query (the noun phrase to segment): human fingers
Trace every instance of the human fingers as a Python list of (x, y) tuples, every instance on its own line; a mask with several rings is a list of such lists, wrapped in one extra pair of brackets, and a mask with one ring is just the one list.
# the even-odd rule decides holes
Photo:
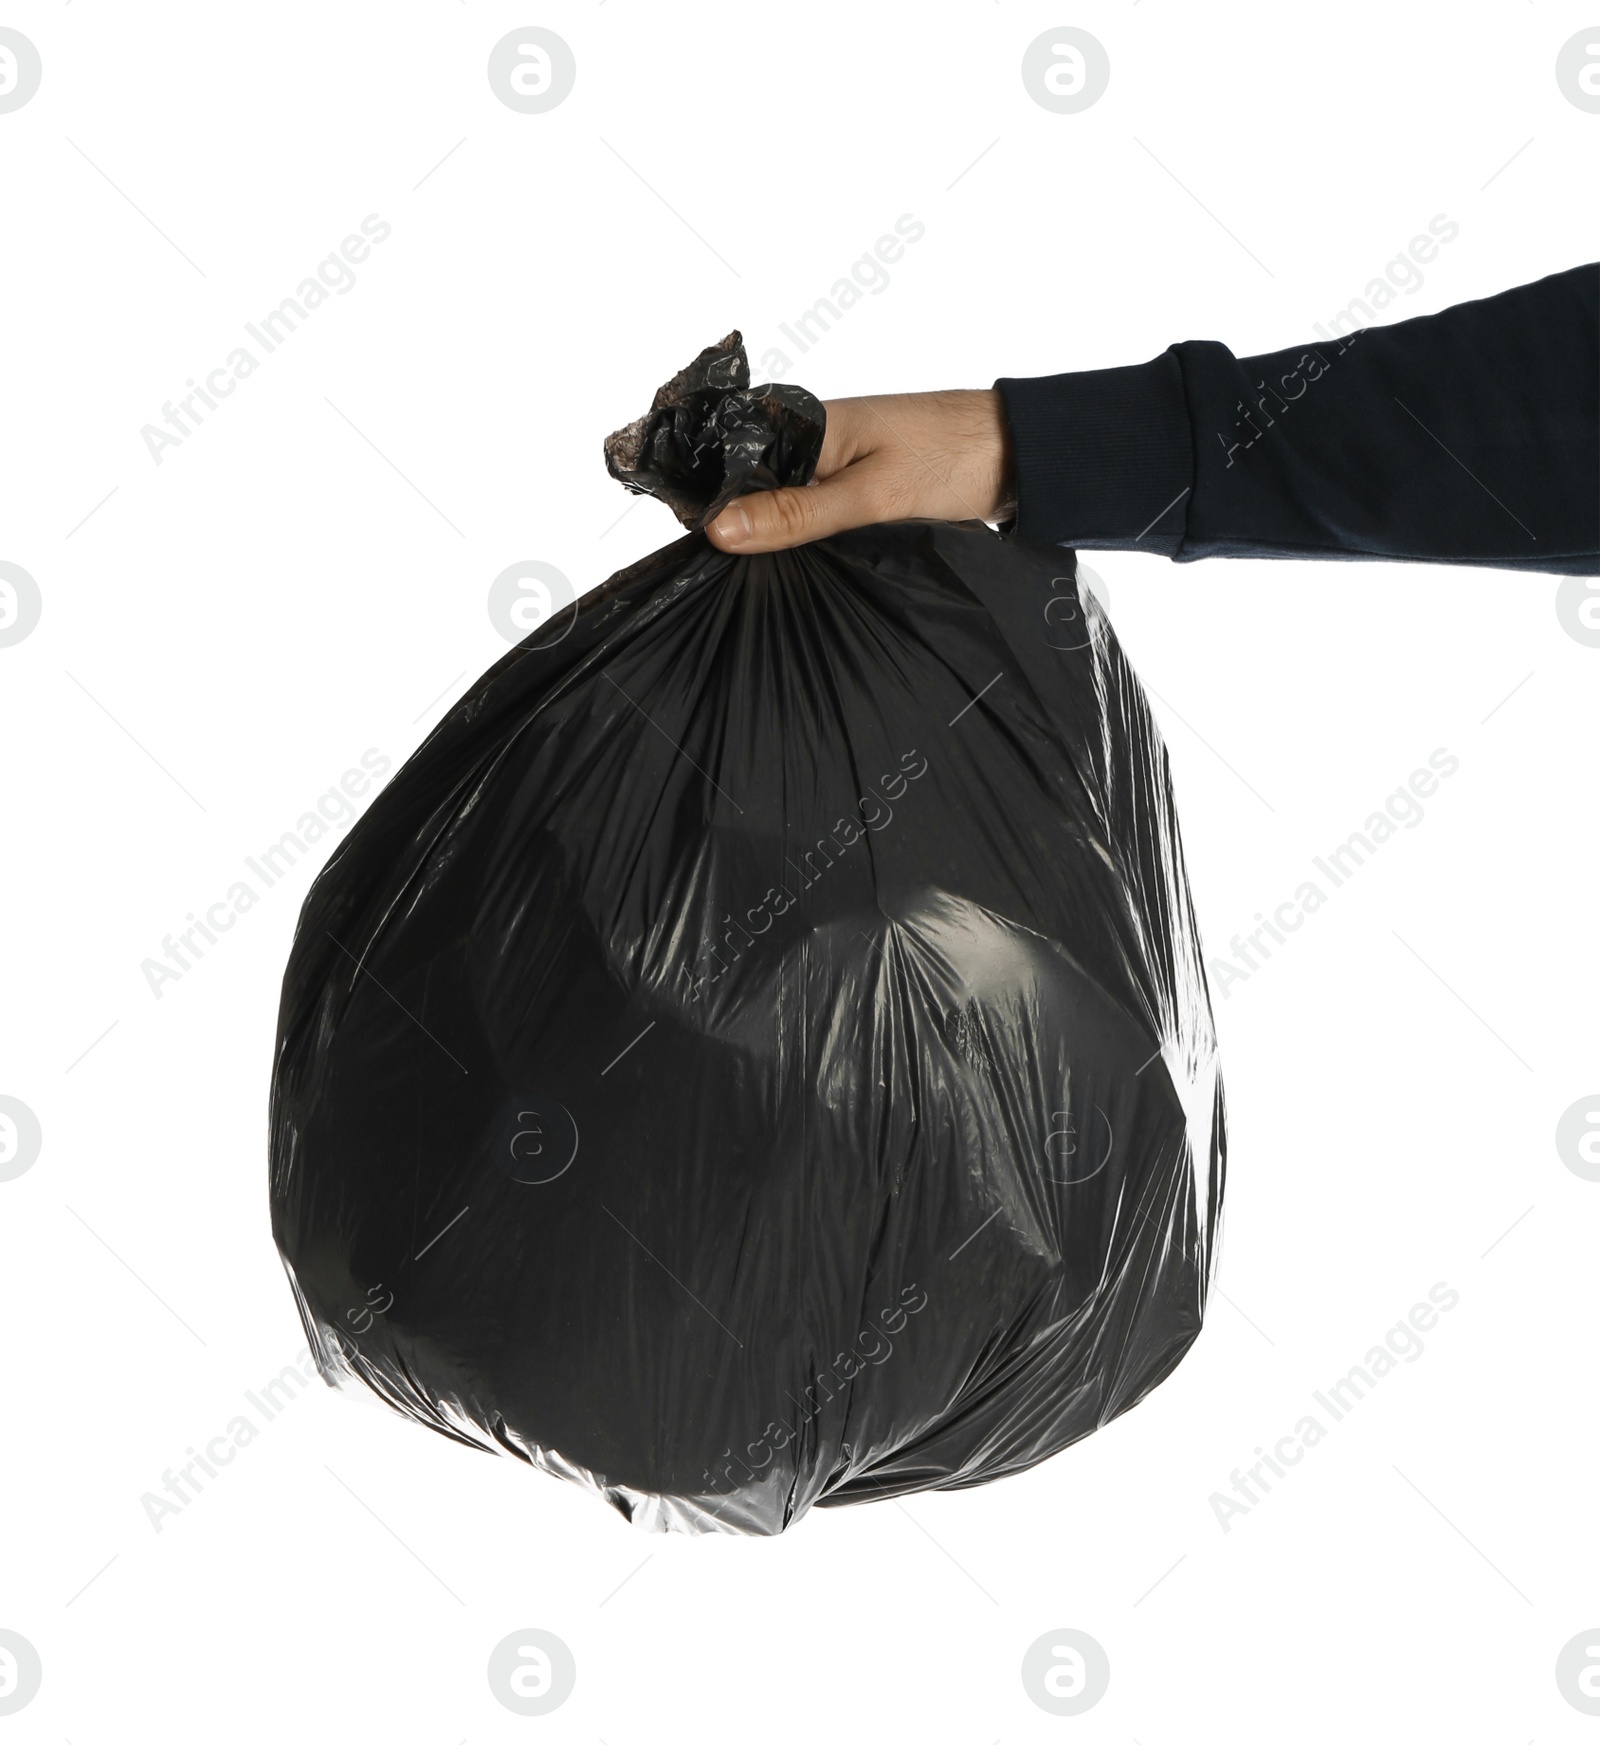
[(850, 529), (896, 518), (904, 512), (897, 506), (886, 470), (865, 461), (849, 465), (820, 483), (753, 493), (728, 504), (705, 531), (717, 548), (736, 555), (782, 550)]

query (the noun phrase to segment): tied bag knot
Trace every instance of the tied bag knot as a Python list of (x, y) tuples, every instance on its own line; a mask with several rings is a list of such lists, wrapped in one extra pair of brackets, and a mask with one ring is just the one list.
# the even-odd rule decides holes
[(821, 451), (826, 422), (824, 405), (806, 390), (792, 384), (770, 383), (752, 387), (742, 336), (737, 329), (699, 356), (658, 390), (647, 414), (611, 434), (603, 446), (609, 473), (633, 493), (653, 495), (667, 504), (686, 528), (702, 530), (730, 500), (754, 492), (810, 483)]

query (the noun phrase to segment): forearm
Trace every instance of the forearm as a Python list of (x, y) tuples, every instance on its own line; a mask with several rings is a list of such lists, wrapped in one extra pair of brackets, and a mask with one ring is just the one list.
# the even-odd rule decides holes
[(1217, 342), (1185, 341), (1145, 365), (1044, 378), (999, 380), (1013, 448), (1018, 531), (1025, 536), (1080, 547), (1150, 549), (1183, 561), (1218, 555), (1347, 557), (1468, 563), (1569, 573), (1600, 573), (1600, 268), (1587, 266), (1431, 316), (1239, 360)]

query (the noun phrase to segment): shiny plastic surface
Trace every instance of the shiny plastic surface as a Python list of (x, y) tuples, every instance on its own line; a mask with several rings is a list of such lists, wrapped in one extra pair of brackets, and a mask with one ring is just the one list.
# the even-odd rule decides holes
[[(813, 1507), (985, 1482), (1034, 1465), (1129, 1408), (1173, 1369), (1199, 1331), (1216, 1250), (1224, 1154), (1222, 1085), (1164, 752), (1136, 679), (1068, 553), (962, 523), (876, 526), (782, 553), (734, 559), (693, 531), (557, 615), (474, 684), (353, 828), (307, 897), (284, 983), (272, 1102), (272, 1225), (322, 1372), (447, 1435), (591, 1487), (637, 1525), (776, 1534)], [(793, 387), (751, 390), (737, 334), (663, 388), (651, 413), (607, 442), (613, 473), (666, 499), (692, 528), (734, 493), (809, 479), (823, 432), (820, 403)]]

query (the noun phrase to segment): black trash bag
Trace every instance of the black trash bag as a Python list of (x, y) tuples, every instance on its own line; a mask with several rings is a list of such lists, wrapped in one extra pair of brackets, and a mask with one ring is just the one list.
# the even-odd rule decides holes
[(1109, 625), (1064, 552), (965, 523), (882, 524), (773, 555), (725, 556), (697, 530), (732, 495), (811, 479), (825, 423), (821, 404), (789, 385), (753, 388), (736, 333), (661, 390), (649, 415), (606, 443), (615, 476), (666, 500), (692, 531), (546, 622), (473, 685), (352, 829), (307, 897), (284, 981), (271, 1110), (272, 1224), (320, 1370), (449, 1436), (589, 1486), (639, 1526), (777, 1534), (811, 1508), (982, 1483), (1040, 1462), (1133, 1405), (1175, 1367), (1201, 1327), (1221, 1211), (1225, 1124), (1213, 1029), (1163, 747)]

